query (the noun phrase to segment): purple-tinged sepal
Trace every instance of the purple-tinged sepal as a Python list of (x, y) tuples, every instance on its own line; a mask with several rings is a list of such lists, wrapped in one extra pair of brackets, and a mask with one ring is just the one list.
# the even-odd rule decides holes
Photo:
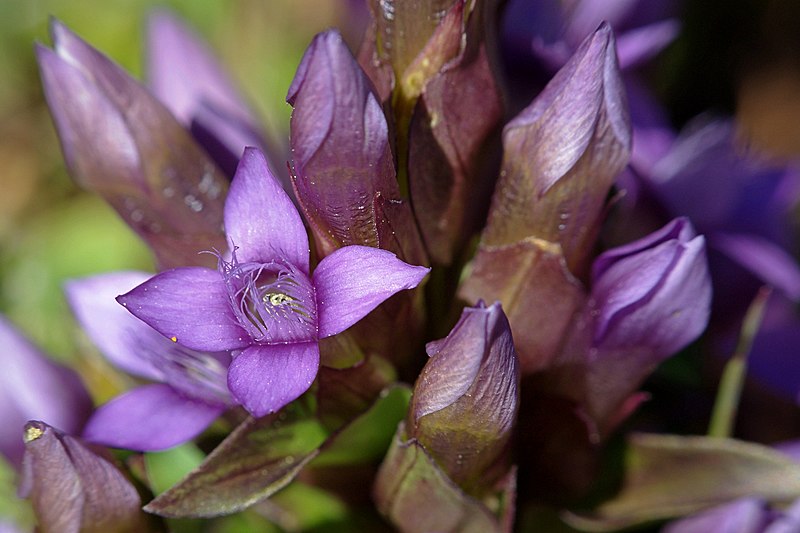
[(398, 122), (398, 135), (407, 134), (407, 139), (398, 139), (399, 146), (408, 145), (407, 168), (409, 189), (416, 217), (431, 260), (440, 264), (450, 264), (484, 222), (492, 187), (499, 163), (499, 125), (503, 110), (499, 87), (494, 78), (484, 37), (482, 10), (476, 10), (464, 15), (464, 2), (456, 2), (444, 18), (426, 46), (409, 67), (401, 82), (402, 98), (408, 99), (409, 117), (401, 116), (402, 108), (397, 109), (398, 120), (407, 120), (409, 124)]
[(0, 316), (0, 344), (3, 348), (0, 357), (3, 368), (0, 378), (0, 418), (3, 422), (0, 432), (0, 453), (17, 469), (22, 463), (24, 448), (20, 433), (27, 420), (36, 418), (46, 420), (72, 433), (79, 433), (92, 409), (92, 402), (78, 375), (71, 370), (52, 361), (11, 325), (4, 317)]
[(90, 533), (129, 533), (150, 531), (137, 490), (109, 460), (96, 454), (78, 440), (40, 421), (29, 421), (24, 428), (25, 452), (23, 474), (20, 486), (20, 495), (31, 499), (38, 523), (38, 529), (42, 531), (80, 531)]
[(206, 263), (208, 256), (197, 253), (215, 247), (223, 249), (225, 244), (222, 228), (222, 209), (228, 181), (216, 165), (163, 105), (145, 88), (112, 62), (68, 30), (63, 24), (54, 20), (51, 26), (53, 50), (37, 44), (36, 50), (45, 92), (69, 171), (79, 185), (104, 197), (153, 250), (161, 267)]
[(294, 108), (291, 120), (292, 174), (297, 198), (310, 224), (321, 255), (326, 256), (339, 247), (355, 244), (383, 248), (414, 264), (425, 264), (426, 256), (407, 201), (402, 198), (396, 178), (387, 122), (370, 82), (355, 60), (338, 33), (329, 31), (316, 36), (306, 51), (288, 93), (287, 100)]
[(487, 308), (481, 301), (476, 307), (465, 309), (459, 321), (446, 338), (429, 343), (427, 349), (431, 358), (422, 371), (415, 386), (407, 420), (401, 424), (376, 480), (374, 492), (379, 509), (402, 531), (504, 531), (510, 529), (515, 489), (515, 469), (509, 465), (509, 445), (519, 406), (519, 365), (508, 322), (498, 302)]
[[(263, 130), (254, 119), (256, 115), (241, 94), (227, 73), (202, 40), (173, 14), (165, 10), (156, 10), (148, 17), (147, 34), (147, 77), (148, 85), (155, 95), (193, 135), (195, 139), (228, 175), (232, 176), (245, 146), (257, 146), (268, 151), (273, 143), (266, 143)], [(273, 160), (277, 163), (283, 161), (281, 157)]]

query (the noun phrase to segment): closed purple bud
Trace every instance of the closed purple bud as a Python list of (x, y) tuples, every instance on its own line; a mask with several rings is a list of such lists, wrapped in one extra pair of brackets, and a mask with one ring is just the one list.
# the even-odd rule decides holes
[(587, 359), (587, 403), (590, 416), (602, 426), (614, 423), (615, 412), (624, 406), (625, 402), (660, 362), (686, 346), (703, 332), (708, 322), (711, 298), (711, 286), (705, 252), (705, 239), (697, 235), (687, 219), (679, 218), (653, 234), (627, 245), (607, 251), (595, 260), (592, 271), (592, 291), (584, 313), (591, 345)]
[(220, 170), (162, 104), (142, 86), (111, 61), (76, 36), (57, 20), (51, 24), (54, 46), (53, 50), (38, 44), (36, 50), (45, 92), (69, 171), (79, 185), (104, 197), (153, 250), (162, 267), (212, 262), (213, 258), (197, 253), (215, 247), (223, 250), (226, 246), (222, 229), (222, 208), (228, 183)]
[(533, 237), (559, 244), (570, 270), (580, 274), (592, 249), (610, 187), (628, 161), (631, 147), (631, 129), (624, 88), (621, 82), (612, 30), (607, 24), (603, 24), (586, 39), (570, 60), (555, 76), (533, 103), (507, 125), (503, 133), (504, 155), (502, 170), (493, 199), (488, 224), (482, 239), (483, 245), (506, 245)]
[(65, 435), (43, 422), (31, 421), (24, 426), (25, 453), (23, 476), (20, 487), (20, 494), (31, 499), (37, 517), (39, 529), (44, 532), (84, 532), (89, 533), (112, 532), (116, 533), (148, 531), (141, 509), (141, 502), (137, 491), (118, 469), (107, 460), (95, 454), (75, 438)]
[(389, 143), (387, 122), (370, 82), (355, 60), (338, 33), (329, 31), (316, 36), (305, 53), (286, 99), (294, 108), (291, 121), (292, 174), (297, 198), (309, 221), (322, 255), (327, 255), (337, 248), (355, 244), (382, 248), (396, 253), (401, 259), (417, 264), (426, 263), (424, 251), (408, 203), (402, 199), (396, 179), (393, 156)]
[[(487, 307), (480, 301), (478, 306), (464, 310), (459, 321), (446, 338), (428, 344), (427, 350), (431, 358), (423, 369), (416, 383), (409, 412), (407, 427), (409, 437), (415, 438), (436, 461), (447, 475), (468, 492), (477, 492), (482, 487), (489, 487), (494, 480), (486, 478), (489, 471), (506, 451), (518, 410), (520, 371), (509, 324), (499, 302)], [(502, 475), (507, 469), (500, 468), (493, 471)]]
[(3, 348), (0, 357), (4, 370), (0, 375), (0, 419), (2, 423), (0, 430), (0, 452), (17, 468), (21, 465), (24, 449), (20, 434), (25, 422), (34, 418), (46, 420), (72, 433), (79, 433), (92, 409), (92, 402), (79, 378), (73, 371), (50, 360), (25, 338), (5, 319), (0, 316), (0, 344)]

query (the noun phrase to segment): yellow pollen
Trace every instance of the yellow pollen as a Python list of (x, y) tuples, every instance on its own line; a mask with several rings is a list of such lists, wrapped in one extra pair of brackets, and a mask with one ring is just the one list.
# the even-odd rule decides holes
[(30, 425), (25, 428), (23, 436), (23, 442), (27, 443), (31, 442), (39, 438), (43, 435), (44, 431), (39, 427), (34, 425)]
[(170, 339), (173, 342), (177, 342), (177, 337), (175, 336), (171, 336)]

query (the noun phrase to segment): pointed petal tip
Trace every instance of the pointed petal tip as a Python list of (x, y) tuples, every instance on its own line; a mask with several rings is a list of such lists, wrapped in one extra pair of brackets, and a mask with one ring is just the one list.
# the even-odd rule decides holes
[(340, 33), (334, 29), (329, 29), (315, 35), (306, 50), (303, 56), (288, 90), (286, 98), (286, 102), (294, 108), (297, 96), (306, 78), (309, 66), (319, 49), (323, 47), (330, 50), (334, 50), (338, 47), (343, 45), (346, 46)]

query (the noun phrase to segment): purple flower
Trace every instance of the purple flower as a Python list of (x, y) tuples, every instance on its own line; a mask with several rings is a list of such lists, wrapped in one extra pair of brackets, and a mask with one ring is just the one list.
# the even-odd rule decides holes
[(115, 297), (146, 281), (151, 275), (138, 272), (116, 272), (68, 282), (65, 289), (71, 307), (86, 333), (113, 364), (131, 374), (157, 383), (140, 386), (113, 399), (98, 409), (89, 420), (82, 435), (89, 441), (109, 446), (144, 451), (162, 450), (192, 439), (234, 403), (227, 388), (226, 375), (231, 355), (226, 352), (207, 353), (188, 349), (169, 340), (117, 304)]
[(157, 275), (118, 299), (132, 313), (175, 342), (189, 349), (211, 352), (237, 350), (226, 377), (233, 397), (257, 417), (274, 412), (306, 391), (315, 378), (319, 364), (319, 340), (344, 331), (394, 293), (417, 286), (430, 269), (406, 264), (387, 251), (361, 246), (349, 246), (338, 249), (320, 262), (311, 276), (309, 266), (309, 241), (299, 214), (270, 171), (262, 153), (249, 147), (244, 152), (226, 200), (224, 215), (227, 235), (232, 247), (229, 256), (219, 255), (218, 270), (195, 267), (177, 268)]
[(0, 355), (3, 371), (0, 375), (0, 419), (2, 423), (0, 430), (0, 451), (14, 467), (19, 467), (22, 461), (24, 446), (20, 437), (24, 424), (31, 419), (42, 419), (73, 433), (79, 433), (92, 407), (91, 400), (79, 378), (73, 371), (58, 364), (48, 358), (22, 335), (4, 318), (0, 315), (0, 344), (2, 351)]
[(253, 119), (255, 114), (247, 104), (223, 68), (199, 37), (168, 11), (157, 10), (149, 16), (147, 30), (147, 73), (148, 83), (155, 96), (169, 109), (228, 175), (232, 177), (244, 146), (254, 146), (268, 148), (263, 131)]
[(606, 21), (620, 33), (618, 45), (621, 68), (629, 68), (642, 63), (656, 54), (674, 40), (680, 28), (678, 21), (669, 17), (674, 2), (630, 0), (581, 0), (573, 2), (559, 2), (555, 0), (514, 0), (507, 6), (503, 21), (507, 44), (521, 50), (527, 48), (549, 67), (554, 69), (563, 65), (585, 37), (594, 31), (601, 22)]

